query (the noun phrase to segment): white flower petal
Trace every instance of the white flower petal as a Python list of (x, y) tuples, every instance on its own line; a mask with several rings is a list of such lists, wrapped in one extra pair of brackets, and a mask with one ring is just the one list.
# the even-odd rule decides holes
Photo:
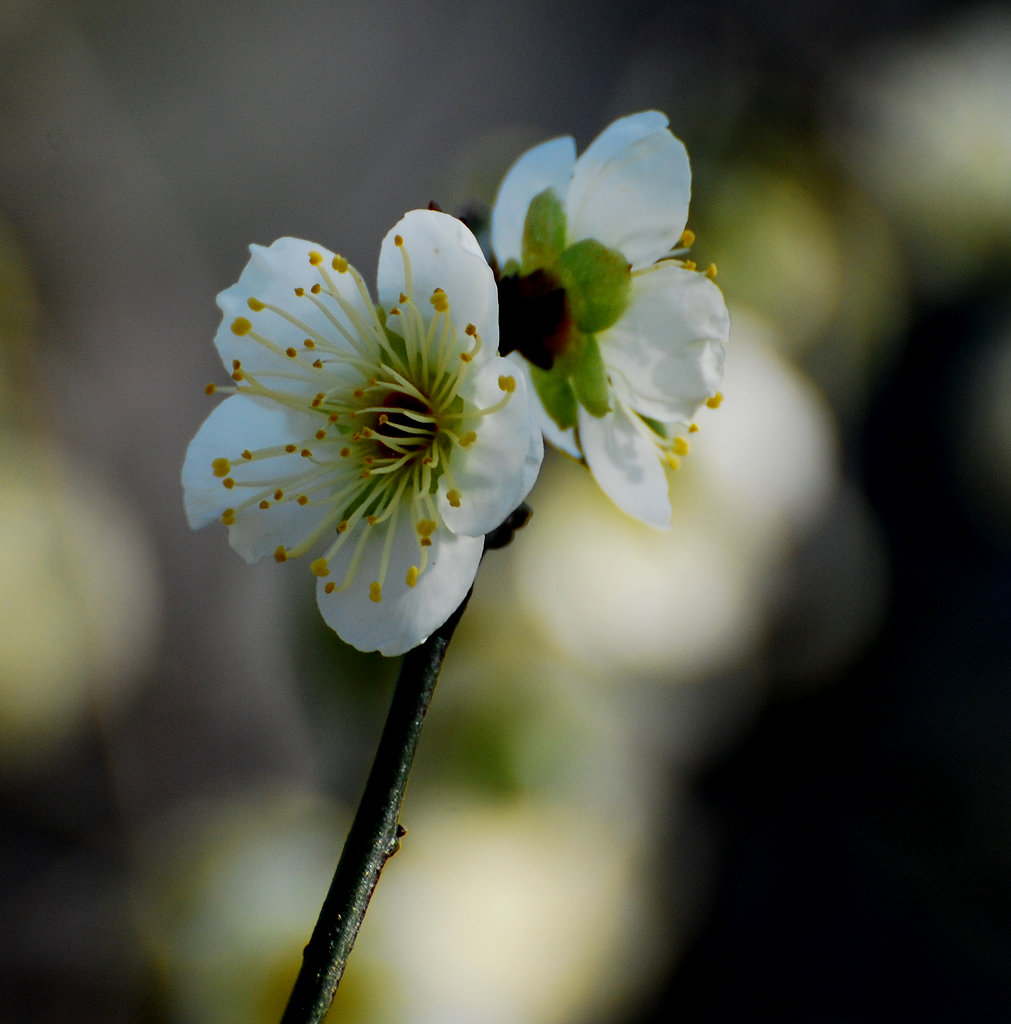
[[(306, 472), (306, 461), (296, 454), (249, 462), (241, 458), (241, 451), (280, 446), (306, 437), (317, 424), (312, 418), (271, 401), (240, 394), (231, 396), (213, 410), (189, 445), (182, 471), (185, 508), (190, 528), (198, 529), (220, 518), (225, 509), (237, 507), (261, 489), (243, 486), (250, 481), (270, 481), (262, 490), (266, 498), (285, 478), (296, 478)], [(288, 502), (274, 503), (266, 511), (255, 504), (237, 514), (235, 524), (229, 527), (229, 544), (250, 564), (273, 552), (281, 545), (292, 547), (309, 536), (326, 515), (328, 509)], [(229, 476), (237, 482), (235, 488), (227, 489), (213, 471), (212, 464), (218, 458), (228, 458), (232, 463)]]
[(569, 186), (566, 204), (569, 243), (589, 237), (620, 251), (634, 267), (650, 263), (678, 244), (687, 220), (691, 186), (690, 164), (684, 145), (668, 131), (666, 117), (654, 110), (615, 120), (578, 159)]
[(533, 413), (533, 404), (524, 379), (516, 373), (512, 361), (497, 357), (477, 371), (468, 387), (467, 401), (477, 409), (489, 408), (502, 400), (505, 395), (498, 383), (500, 377), (510, 377), (515, 383), (515, 388), (502, 410), (461, 424), (461, 430), (475, 429), (478, 439), (471, 447), (455, 449), (450, 469), (453, 483), (462, 496), (457, 508), (446, 499), (450, 484), (446, 475), (440, 480), (437, 497), (438, 508), (448, 528), (458, 534), (481, 536), (498, 526), (525, 498), (535, 482), (543, 457), (543, 441)]
[(501, 184), (494, 204), (491, 222), (491, 247), (501, 267), (510, 259), (521, 259), (523, 230), (528, 208), (532, 199), (546, 189), (554, 187), (563, 200), (576, 159), (576, 149), (573, 137), (560, 137), (534, 147), (518, 159), (508, 171)]
[[(399, 304), (401, 293), (408, 293), (427, 319), (432, 315), (430, 300), (436, 288), (444, 289), (449, 301), (451, 318), (457, 330), (461, 349), (470, 348), (473, 342), (463, 334), (468, 324), (473, 324), (480, 334), (486, 355), (494, 354), (498, 346), (498, 312), (497, 289), (492, 272), (474, 236), (461, 221), (444, 213), (426, 210), (415, 210), (406, 214), (384, 238), (379, 256), (378, 287), (380, 303), (388, 310)], [(399, 235), (403, 240), (403, 248), (410, 262), (412, 282), (409, 288), (406, 278), (403, 254), (394, 239)], [(389, 325), (395, 327), (395, 317)]]
[(407, 586), (405, 580), (410, 567), (418, 565), (419, 549), (416, 534), (408, 518), (400, 517), (391, 551), (380, 602), (371, 601), (369, 594), (370, 584), (379, 578), (385, 530), (377, 527), (361, 556), (354, 579), (347, 590), (326, 594), (325, 589), (328, 580), (341, 584), (354, 549), (354, 540), (332, 562), (330, 576), (317, 582), (317, 602), (324, 620), (346, 642), (363, 651), (378, 651), (387, 657), (402, 654), (421, 643), (452, 614), (466, 595), (475, 578), (483, 550), (483, 537), (457, 537), (441, 527), (433, 535), (427, 564), (414, 587)]
[(618, 507), (631, 516), (659, 529), (669, 529), (671, 514), (667, 479), (655, 446), (642, 432), (620, 403), (615, 410), (600, 418), (593, 417), (580, 406), (579, 413), (579, 437), (588, 465), (599, 485)]
[(723, 375), (724, 345), (729, 333), (729, 317), (722, 293), (707, 277), (668, 261), (634, 278), (628, 309), (613, 327), (597, 336), (608, 371), (622, 375), (628, 388), (631, 406), (638, 412), (663, 422), (688, 422), (701, 404), (719, 389)]
[[(345, 300), (356, 310), (369, 317), (371, 312), (358, 290), (350, 274), (338, 274), (332, 270), (333, 253), (315, 243), (293, 238), (281, 238), (268, 247), (250, 245), (251, 257), (236, 284), (217, 295), (217, 302), (224, 315), (214, 341), (227, 372), (232, 372), (236, 358), (252, 376), (279, 390), (293, 392), (307, 390), (304, 384), (275, 374), (290, 374), (292, 360), (282, 353), (290, 347), (304, 355), (304, 340), (322, 338), (344, 350), (348, 348), (330, 318), (320, 309), (309, 289), (321, 279), (320, 270), (326, 271)], [(274, 345), (274, 351), (256, 341), (252, 334), (237, 335), (231, 327), (237, 318), (248, 320), (255, 331)], [(276, 306), (288, 313), (294, 322), (268, 309), (253, 311), (247, 302), (251, 297), (265, 304)], [(327, 308), (345, 329), (352, 330), (350, 321), (334, 302), (327, 301)], [(319, 269), (309, 263), (309, 252), (317, 252), (324, 258)], [(303, 288), (307, 294), (301, 297), (295, 294), (295, 288)]]

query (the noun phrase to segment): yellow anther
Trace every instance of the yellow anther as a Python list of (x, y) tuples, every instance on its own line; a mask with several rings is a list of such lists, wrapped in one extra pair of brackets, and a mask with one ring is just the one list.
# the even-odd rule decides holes
[(432, 305), (437, 312), (444, 313), (449, 310), (449, 303), (445, 291), (441, 288), (436, 288), (431, 296), (430, 301)]
[(208, 396), (215, 394), (216, 390), (216, 386), (214, 383), (210, 383), (205, 386), (205, 394), (210, 395)]
[(477, 333), (477, 327), (472, 323), (468, 323), (465, 329), (465, 333), (470, 336), (476, 337)]
[(465, 351), (461, 351), (459, 355), (460, 360), (465, 363), (469, 363), (473, 360), (473, 355), (469, 352)]
[(678, 243), (682, 247), (686, 247), (690, 248), (695, 242), (696, 236), (694, 232), (686, 228), (683, 232)]
[(402, 315), (400, 308), (396, 307), (391, 308), (389, 312), (389, 316), (398, 316)]
[(280, 563), (287, 561), (287, 554), (283, 545), (277, 548), (274, 553), (274, 557), (277, 562)]
[(303, 346), (307, 349), (311, 350), (315, 348), (315, 342), (311, 339), (305, 339), (303, 342)]
[(304, 494), (299, 494), (296, 499), (297, 503), (301, 506), (305, 506), (308, 502), (308, 496)]
[(371, 514), (367, 517), (367, 521), (370, 526), (374, 526), (378, 522), (378, 518), (375, 514)]
[(437, 523), (430, 519), (422, 519), (417, 522), (416, 530), (420, 537), (429, 537), (437, 529)]
[(240, 369), (236, 369), (231, 375), (232, 379), (237, 383), (245, 380), (243, 371)]
[(461, 504), (461, 495), (457, 489), (453, 488), (447, 492), (447, 499), (450, 505), (455, 508), (459, 508)]
[(477, 440), (477, 435), (475, 431), (471, 430), (460, 436), (459, 441), (460, 447), (467, 448), (473, 445)]
[(409, 297), (404, 292), (400, 292), (398, 301), (402, 304), (409, 301)]
[(312, 400), (310, 404), (312, 408), (317, 408), (321, 405), (325, 398), (325, 393), (317, 393)]
[(321, 264), (323, 260), (323, 255), (316, 251), (309, 251), (309, 261), (311, 265), (316, 266)]
[(285, 452), (290, 454), (297, 451), (297, 446), (293, 444), (289, 444), (285, 446)]
[(252, 330), (252, 324), (247, 318), (239, 317), (233, 321), (231, 328), (232, 332), (238, 336), (242, 336), (248, 333)]
[(236, 485), (235, 480), (230, 477), (226, 477), (222, 482), (223, 486), (227, 489), (233, 489)]
[(382, 601), (382, 590), (379, 582), (372, 582), (369, 586), (369, 599), (378, 604)]
[(321, 557), (310, 564), (310, 571), (318, 577), (324, 577), (328, 576), (330, 571), (327, 560)]
[(317, 358), (312, 364), (313, 368), (318, 369), (322, 369), (323, 365), (322, 360)]
[(685, 260), (683, 264), (684, 268), (690, 271), (694, 271), (697, 269), (697, 265), (695, 261), (691, 260)]
[(360, 388), (355, 388), (352, 392), (352, 396), (356, 399), (360, 399), (364, 398), (366, 393), (364, 389)]
[(510, 375), (499, 376), (498, 383), (500, 390), (506, 393), (514, 393), (516, 386), (516, 382), (514, 377)]
[(698, 432), (699, 428), (698, 423), (691, 423), (688, 428), (689, 433), (693, 433)]
[(312, 458), (312, 452), (307, 448), (303, 448), (300, 453), (301, 457), (306, 458)]
[(432, 542), (431, 538), (427, 537), (423, 537), (419, 539), (420, 546), (425, 547), (431, 546)]
[(311, 285), (310, 291), (312, 294), (317, 295), (321, 292), (321, 285), (318, 283)]
[(281, 501), (284, 497), (284, 492), (280, 489), (276, 489), (273, 495), (275, 501)]
[(671, 452), (666, 452), (663, 457), (664, 460), (671, 469), (676, 471), (680, 469), (680, 462), (676, 455)]
[(297, 350), (293, 347), (289, 347), (284, 351), (288, 357), (293, 359), (297, 357)]
[(710, 263), (705, 272), (705, 276), (712, 281), (717, 275), (717, 267), (715, 263)]
[(339, 255), (335, 255), (332, 262), (332, 268), (339, 273), (345, 273), (348, 269), (349, 265), (347, 259)]
[(688, 455), (690, 451), (690, 444), (684, 437), (676, 437), (673, 442), (673, 450), (677, 455), (684, 456)]
[(304, 297), (305, 293), (305, 289), (302, 287), (296, 287), (294, 290), (295, 295), (298, 297)]
[(723, 401), (724, 397), (722, 393), (718, 391), (705, 402), (706, 406), (712, 409), (716, 409), (719, 408)]
[(235, 509), (226, 509), (222, 514), (221, 519), (222, 523), (227, 526), (234, 525), (235, 521)]
[(241, 368), (241, 361), (237, 359), (233, 359), (232, 364), (233, 370), (237, 370)]
[(344, 458), (348, 457), (351, 453), (351, 449), (347, 446), (340, 448), (339, 455)]
[(325, 593), (330, 594), (336, 589), (336, 584), (332, 581), (331, 581), (324, 585), (324, 589)]
[(398, 247), (403, 247), (404, 241), (401, 235), (397, 234), (394, 238), (394, 244)]
[(219, 478), (226, 477), (230, 471), (231, 465), (228, 459), (222, 458), (218, 458), (212, 461), (212, 467), (214, 475)]
[(265, 307), (264, 303), (258, 299), (252, 296), (247, 299), (247, 306), (253, 311), (257, 312), (262, 311)]
[(247, 449), (242, 451), (241, 456), (246, 461), (252, 460), (253, 456), (251, 452)]
[(263, 510), (269, 509), (271, 507), (271, 503), (265, 499), (260, 502), (258, 507)]
[(318, 429), (314, 436), (318, 440), (323, 440), (326, 438), (327, 434), (325, 429)]
[(419, 577), (419, 568), (416, 566), (411, 566), (408, 570), (406, 576), (406, 585), (413, 588), (416, 584)]
[(343, 533), (347, 531), (349, 525), (347, 520), (341, 520), (337, 525), (336, 529), (338, 533)]

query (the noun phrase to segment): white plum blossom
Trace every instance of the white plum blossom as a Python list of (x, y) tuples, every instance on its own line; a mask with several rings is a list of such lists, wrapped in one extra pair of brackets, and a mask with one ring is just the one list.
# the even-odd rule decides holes
[(671, 514), (666, 467), (676, 468), (696, 427), (693, 417), (702, 404), (719, 405), (729, 318), (722, 294), (712, 281), (716, 267), (700, 273), (686, 256), (694, 236), (686, 228), (692, 176), (685, 146), (670, 132), (665, 115), (649, 110), (616, 120), (578, 158), (572, 137), (557, 138), (531, 149), (512, 166), (500, 186), (491, 219), (491, 244), (498, 266), (503, 351), (520, 353), (541, 401), (540, 420), (547, 439), (587, 463), (602, 489), (625, 512), (653, 526), (669, 529)]
[(318, 605), (326, 623), (355, 648), (396, 656), (417, 645), (448, 618), (470, 589), (482, 555), (484, 535), (496, 527), (521, 503), (535, 480), (542, 457), (542, 442), (524, 380), (512, 362), (498, 356), (498, 305), (494, 277), (474, 237), (461, 222), (441, 212), (416, 210), (407, 214), (383, 240), (378, 269), (378, 304), (374, 304), (360, 275), (344, 258), (306, 241), (283, 237), (268, 247), (250, 246), (252, 255), (237, 284), (217, 296), (224, 317), (214, 343), (234, 383), (226, 399), (212, 411), (189, 446), (182, 473), (186, 513), (193, 529), (217, 520), (227, 525), (230, 546), (250, 563), (272, 554), (279, 563), (314, 550)]

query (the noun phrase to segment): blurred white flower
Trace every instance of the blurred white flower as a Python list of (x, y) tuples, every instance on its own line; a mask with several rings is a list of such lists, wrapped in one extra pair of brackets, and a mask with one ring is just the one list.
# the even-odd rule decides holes
[(0, 726), (5, 740), (0, 747), (0, 767), (43, 761), (68, 741), (66, 736), (96, 712), (112, 708), (148, 668), (157, 648), (161, 590), (150, 540), (126, 501), (113, 494), (82, 460), (41, 435), (13, 432), (0, 436), (0, 555), (4, 568), (0, 576)]
[(498, 309), (494, 278), (472, 234), (456, 219), (430, 210), (409, 212), (383, 240), (378, 271), (379, 306), (374, 305), (360, 275), (342, 258), (304, 241), (283, 238), (267, 248), (257, 246), (238, 283), (217, 297), (224, 316), (214, 342), (235, 383), (230, 397), (213, 411), (189, 446), (182, 474), (187, 515), (193, 529), (219, 519), (228, 526), (230, 545), (250, 563), (270, 554), (282, 562), (318, 546), (323, 553), (311, 564), (323, 619), (346, 641), (361, 649), (396, 655), (419, 644), (452, 613), (470, 588), (481, 557), (484, 534), (499, 525), (527, 494), (539, 469), (543, 448), (523, 379), (515, 376), (515, 366), (497, 355)]
[(608, 127), (577, 160), (573, 138), (564, 136), (533, 148), (515, 163), (501, 184), (492, 215), (491, 244), (500, 268), (499, 288), (504, 351), (516, 350), (529, 361), (529, 373), (545, 410), (541, 423), (547, 438), (571, 454), (583, 457), (603, 490), (625, 512), (653, 526), (668, 529), (671, 515), (665, 470), (688, 451), (693, 416), (705, 401), (718, 405), (729, 319), (722, 295), (711, 280), (715, 269), (700, 274), (686, 256), (693, 237), (686, 229), (692, 175), (684, 145), (670, 133), (664, 114), (648, 111), (619, 119)]
[(1011, 230), (1011, 126), (1011, 20), (1006, 9), (996, 6), (971, 12), (959, 11), (956, 18), (913, 39), (878, 45), (845, 63), (830, 135), (844, 164), (906, 235), (908, 256), (921, 281), (944, 293), (978, 275), (990, 253), (1007, 253)]

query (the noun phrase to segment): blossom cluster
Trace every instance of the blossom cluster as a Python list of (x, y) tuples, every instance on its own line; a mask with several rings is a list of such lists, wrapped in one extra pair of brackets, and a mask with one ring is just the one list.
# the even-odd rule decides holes
[(251, 563), (271, 554), (279, 563), (310, 552), (321, 616), (343, 639), (360, 649), (398, 655), (417, 645), (446, 620), (473, 585), (485, 539), (522, 502), (535, 482), (543, 455), (543, 436), (587, 464), (605, 492), (627, 513), (657, 527), (670, 526), (666, 471), (686, 452), (697, 407), (718, 402), (728, 318), (721, 293), (686, 257), (690, 176), (687, 155), (660, 113), (646, 112), (616, 121), (577, 159), (571, 138), (550, 141), (523, 155), (504, 178), (492, 215), (490, 262), (465, 224), (439, 211), (417, 210), (406, 214), (381, 243), (375, 302), (362, 277), (345, 258), (307, 241), (284, 237), (268, 247), (255, 246), (238, 282), (217, 297), (223, 316), (214, 344), (233, 383), (207, 391), (227, 393), (190, 443), (182, 473), (186, 514), (193, 529), (218, 521), (227, 527), (230, 546)]

